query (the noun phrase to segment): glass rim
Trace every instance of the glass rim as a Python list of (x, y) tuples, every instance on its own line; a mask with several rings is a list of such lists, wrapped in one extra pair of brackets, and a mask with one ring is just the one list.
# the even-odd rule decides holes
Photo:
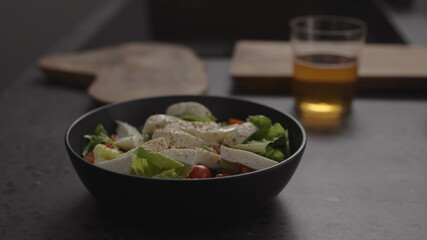
[[(367, 24), (362, 20), (355, 18), (342, 16), (332, 15), (304, 15), (293, 18), (289, 21), (289, 25), (292, 31), (302, 32), (308, 34), (328, 35), (359, 34), (366, 34)], [(337, 22), (349, 24), (354, 26), (356, 28), (352, 29), (334, 30), (316, 29), (305, 26), (306, 27), (298, 26), (298, 23), (305, 22), (310, 19), (316, 21), (320, 21)]]

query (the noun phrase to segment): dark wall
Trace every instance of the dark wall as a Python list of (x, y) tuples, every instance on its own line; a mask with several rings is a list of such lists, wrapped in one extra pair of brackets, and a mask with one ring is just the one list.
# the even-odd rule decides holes
[[(368, 24), (368, 42), (402, 43), (402, 40), (370, 0), (226, 0), (127, 0), (122, 9), (96, 31), (95, 35), (82, 44), (81, 48), (93, 48), (128, 41), (150, 40), (182, 43), (194, 48), (200, 56), (230, 56), (235, 40), (246, 39), (288, 40), (288, 21), (293, 17), (306, 14), (334, 14), (355, 17), (365, 20)], [(13, 80), (27, 67), (34, 64), (36, 60), (69, 34), (76, 26), (84, 23), (85, 19), (100, 10), (110, 1), (104, 0), (39, 0), (35, 1), (15, 0), (13, 1), (0, 1), (0, 81), (2, 85)]]
[[(259, 0), (176, 0), (172, 1), (166, 0), (151, 0), (152, 28), (153, 37), (159, 40), (183, 42), (192, 45), (203, 55), (230, 55), (234, 42), (239, 39), (255, 39), (286, 40), (290, 37), (288, 23), (291, 18), (302, 15), (311, 14), (325, 14), (340, 15), (358, 18), (368, 22), (368, 42), (385, 43), (403, 43), (403, 41), (382, 14), (370, 0)], [(222, 48), (214, 46), (213, 42), (222, 43)], [(201, 45), (212, 45), (210, 49)]]
[(16, 78), (28, 65), (33, 64), (36, 59), (50, 48), (73, 29), (77, 24), (94, 11), (105, 1), (101, 0), (20, 0), (1, 0), (0, 6), (0, 83), (4, 84)]

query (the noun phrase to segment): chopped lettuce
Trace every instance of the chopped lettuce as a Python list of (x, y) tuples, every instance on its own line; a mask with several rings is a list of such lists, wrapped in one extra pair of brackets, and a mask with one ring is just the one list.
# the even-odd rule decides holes
[(209, 122), (213, 122), (217, 121), (217, 118), (214, 116), (205, 117), (194, 115), (187, 115), (183, 116), (180, 116), (181, 119), (188, 121), (194, 121)]
[(204, 145), (203, 147), (202, 145), (202, 149), (203, 149), (210, 152), (214, 153), (218, 153), (212, 148)]
[(283, 161), (286, 157), (282, 149), (284, 145), (281, 144), (282, 140), (281, 141), (282, 137), (274, 140), (269, 141), (264, 139), (263, 141), (257, 141), (253, 140), (247, 143), (243, 144), (239, 144), (232, 146), (232, 148), (244, 150), (252, 152), (270, 159), (279, 162)]
[(273, 138), (281, 137), (285, 135), (285, 130), (281, 125), (280, 123), (275, 123), (272, 127), (267, 130), (267, 136), (266, 134), (265, 139), (275, 139)]
[(93, 150), (94, 152), (94, 156), (95, 160), (102, 160), (100, 161), (111, 160), (120, 157), (121, 153), (122, 154), (119, 150), (110, 148), (103, 144), (97, 144)]
[(239, 149), (249, 151), (268, 158), (276, 161), (280, 162), (290, 156), (290, 149), (289, 145), (288, 132), (284, 129), (280, 123), (276, 123), (272, 124), (272, 121), (268, 118), (262, 115), (258, 115), (256, 116), (251, 116), (247, 118), (247, 121), (252, 123), (256, 126), (258, 130), (250, 137), (246, 143), (235, 145), (232, 147)]
[(129, 171), (130, 174), (132, 175), (141, 176), (145, 176), (150, 177), (162, 172), (159, 168), (155, 166), (148, 163), (147, 159), (139, 157), (135, 157), (132, 161)]
[(134, 151), (136, 157), (135, 157), (132, 162), (129, 173), (132, 175), (161, 178), (185, 178), (189, 173), (192, 169), (191, 165), (179, 162), (163, 154), (151, 151), (143, 147), (140, 147)]
[(165, 169), (182, 168), (184, 165), (180, 162), (173, 159), (165, 155), (160, 153), (154, 152), (143, 147), (139, 147), (135, 152), (135, 153), (138, 157), (147, 159), (148, 162), (153, 165), (160, 168)]
[(260, 155), (265, 154), (267, 150), (266, 150), (268, 145), (273, 142), (271, 141), (264, 140), (262, 141), (258, 141), (252, 140), (244, 144), (241, 144), (233, 145), (232, 148), (239, 149), (252, 152)]
[(251, 136), (251, 140), (255, 140), (259, 141), (265, 139), (272, 124), (272, 121), (268, 118), (262, 115), (259, 115), (255, 116), (250, 116), (247, 118), (247, 122), (250, 122), (256, 126), (258, 130)]
[(114, 143), (112, 139), (111, 140), (108, 133), (105, 129), (102, 124), (99, 124), (96, 128), (95, 130), (95, 134), (91, 135), (84, 135), (84, 138), (89, 139), (89, 142), (84, 148), (82, 153), (84, 157), (85, 156), (90, 152), (93, 151), (96, 145), (105, 143), (109, 143), (113, 144)]

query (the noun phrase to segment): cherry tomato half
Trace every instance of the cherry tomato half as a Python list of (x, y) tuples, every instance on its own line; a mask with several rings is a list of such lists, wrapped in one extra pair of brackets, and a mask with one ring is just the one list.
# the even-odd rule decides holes
[(244, 165), (243, 164), (240, 168), (240, 173), (246, 173), (254, 171), (250, 168)]
[(86, 160), (88, 162), (93, 164), (94, 162), (94, 152), (92, 151), (90, 152), (85, 156), (84, 155), (84, 160)]
[(220, 173), (215, 176), (216, 177), (220, 177), (231, 176), (234, 174), (228, 173)]
[(114, 145), (111, 143), (105, 143), (103, 144), (109, 148), (114, 149)]
[(212, 176), (211, 172), (209, 168), (203, 165), (199, 164), (198, 164), (194, 166), (192, 170), (188, 176), (188, 178), (211, 178)]
[(246, 122), (238, 119), (233, 118), (229, 118), (228, 121), (229, 124), (242, 124)]
[(117, 141), (118, 138), (116, 134), (112, 134), (111, 133), (110, 138), (112, 141)]

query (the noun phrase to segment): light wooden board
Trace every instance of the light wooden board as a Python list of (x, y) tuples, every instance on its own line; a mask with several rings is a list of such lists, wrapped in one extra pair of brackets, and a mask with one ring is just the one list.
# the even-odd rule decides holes
[(202, 94), (207, 91), (208, 80), (203, 63), (190, 48), (180, 45), (159, 43), (135, 42), (100, 49), (90, 50), (67, 54), (58, 54), (44, 57), (39, 60), (39, 67), (55, 81), (70, 84), (88, 86), (88, 94), (97, 101), (103, 103), (116, 102), (138, 98), (165, 95), (183, 95)]
[[(402, 45), (380, 44), (367, 44), (363, 50), (360, 60), (359, 71), (359, 90), (427, 90), (427, 48)], [(236, 43), (233, 54), (230, 69), (230, 74), (238, 87), (245, 89), (282, 89), (289, 90), (291, 86), (291, 81), (293, 70), (291, 46), (288, 42), (272, 41), (257, 41), (243, 40)]]

